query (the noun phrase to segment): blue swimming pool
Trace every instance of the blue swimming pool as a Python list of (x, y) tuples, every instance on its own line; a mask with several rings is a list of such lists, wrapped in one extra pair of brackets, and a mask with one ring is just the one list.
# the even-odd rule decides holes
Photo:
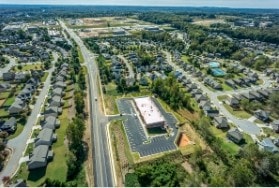
[(218, 68), (220, 65), (220, 63), (216, 62), (210, 62), (208, 63), (210, 68)]
[(222, 69), (218, 68), (212, 68), (211, 71), (213, 76), (224, 76), (226, 74)]

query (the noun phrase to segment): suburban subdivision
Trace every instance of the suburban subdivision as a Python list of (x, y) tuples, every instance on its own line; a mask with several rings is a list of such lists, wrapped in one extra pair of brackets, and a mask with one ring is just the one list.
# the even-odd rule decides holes
[(0, 9), (0, 186), (9, 187), (27, 186), (36, 187), (149, 187), (163, 186), (172, 187), (214, 187), (279, 186), (279, 18), (278, 9), (247, 9), (172, 7), (101, 6), (64, 6), (30, 5), (22, 6), (2, 5)]

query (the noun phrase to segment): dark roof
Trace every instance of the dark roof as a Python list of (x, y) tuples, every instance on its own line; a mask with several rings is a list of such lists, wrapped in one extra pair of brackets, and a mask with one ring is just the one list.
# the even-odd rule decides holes
[(242, 134), (239, 130), (240, 129), (234, 128), (230, 130), (229, 130), (227, 134), (234, 138), (238, 140), (242, 140), (243, 139), (243, 135)]
[(16, 125), (16, 118), (14, 117), (12, 117), (6, 121), (5, 122), (1, 127), (1, 129), (8, 129)]

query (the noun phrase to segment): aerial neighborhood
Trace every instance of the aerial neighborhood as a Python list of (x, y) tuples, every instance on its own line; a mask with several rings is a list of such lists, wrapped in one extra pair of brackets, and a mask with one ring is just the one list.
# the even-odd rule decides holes
[(158, 186), (177, 187), (200, 187), (207, 186), (214, 187), (279, 186), (279, 60), (278, 11), (274, 10), (178, 7), (115, 7), (112, 11), (110, 6), (53, 6), (15, 7), (11, 9), (7, 5), (0, 8), (0, 178), (1, 186), (62, 187), (154, 187)]

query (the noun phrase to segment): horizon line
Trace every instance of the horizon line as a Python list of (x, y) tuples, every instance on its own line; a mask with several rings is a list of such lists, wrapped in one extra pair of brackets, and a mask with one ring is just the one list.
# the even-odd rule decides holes
[(135, 5), (117, 4), (81, 4), (83, 5), (75, 4), (39, 4), (29, 3), (25, 4), (19, 3), (1, 3), (0, 1), (0, 5), (4, 5), (19, 6), (23, 5), (24, 6), (114, 6), (133, 7), (146, 7), (169, 8), (167, 7), (172, 8), (213, 8), (238, 9), (255, 9), (264, 10), (266, 9), (279, 10), (279, 8), (269, 7), (264, 8), (256, 7), (236, 7), (212, 6), (197, 6), (191, 5), (193, 6), (181, 5), (175, 5), (177, 6), (169, 5)]

